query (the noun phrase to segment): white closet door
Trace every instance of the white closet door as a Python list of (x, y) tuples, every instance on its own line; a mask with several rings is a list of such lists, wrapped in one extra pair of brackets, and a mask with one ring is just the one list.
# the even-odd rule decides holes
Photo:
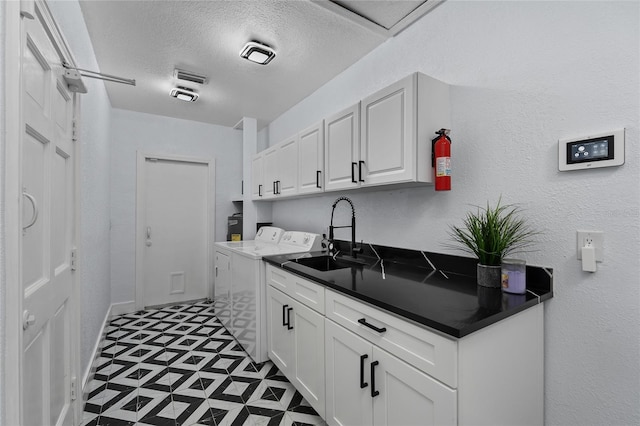
[(63, 72), (60, 59), (49, 36), (41, 14), (37, 13), (34, 19), (23, 19), (22, 46), (23, 85), (21, 94), (23, 105), (22, 161), (22, 188), (21, 285), (23, 292), (23, 336), (22, 393), (24, 425), (57, 425), (73, 423), (73, 404), (71, 392), (74, 353), (75, 311), (73, 295), (74, 281), (72, 265), (72, 253), (75, 227), (74, 200), (75, 145), (72, 139), (73, 99), (61, 77)]

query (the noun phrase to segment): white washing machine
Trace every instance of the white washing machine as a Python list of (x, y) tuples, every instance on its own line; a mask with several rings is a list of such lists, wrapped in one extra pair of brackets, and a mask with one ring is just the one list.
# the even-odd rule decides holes
[(215, 243), (215, 253), (214, 260), (215, 264), (214, 281), (214, 299), (215, 313), (218, 318), (227, 329), (231, 331), (231, 299), (232, 277), (231, 264), (232, 266), (232, 254), (233, 250), (249, 249), (269, 245), (276, 245), (280, 240), (285, 230), (277, 227), (266, 226), (260, 228), (256, 234), (255, 240), (237, 241), (231, 242), (227, 241)]
[(266, 287), (265, 266), (261, 257), (271, 255), (321, 250), (321, 235), (297, 231), (284, 231), (278, 236), (280, 228), (262, 227), (256, 236), (256, 241), (222, 242), (215, 244), (215, 313), (220, 320), (239, 342), (256, 363), (267, 361), (266, 300)]

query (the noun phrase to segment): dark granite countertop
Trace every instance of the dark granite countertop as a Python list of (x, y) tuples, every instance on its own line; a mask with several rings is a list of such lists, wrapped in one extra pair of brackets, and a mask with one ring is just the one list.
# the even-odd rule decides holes
[[(364, 264), (328, 271), (320, 271), (298, 263), (295, 259), (323, 256), (327, 252), (320, 252), (267, 256), (262, 260), (317, 283), (457, 338), (465, 336), (553, 297), (553, 271), (549, 268), (526, 266), (527, 293), (522, 295), (503, 293), (501, 289), (488, 289), (477, 286), (475, 275), (477, 260), (471, 258), (364, 244), (364, 253), (357, 256)], [(344, 249), (348, 253), (348, 243), (338, 242)]]

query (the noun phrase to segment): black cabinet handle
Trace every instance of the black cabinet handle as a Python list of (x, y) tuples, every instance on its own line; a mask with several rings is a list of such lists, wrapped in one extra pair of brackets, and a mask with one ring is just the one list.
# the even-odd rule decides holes
[(379, 395), (379, 390), (378, 392), (375, 388), (375, 367), (380, 363), (377, 361), (375, 361), (371, 363), (371, 383), (372, 381), (371, 388), (371, 398), (375, 397)]
[(351, 171), (352, 183), (357, 183), (355, 176), (355, 169), (354, 169), (357, 165), (357, 163), (356, 162), (352, 162), (352, 167)]
[(316, 187), (318, 188), (322, 188), (321, 184), (320, 183), (320, 178), (321, 172), (319, 169), (316, 173)]
[(289, 305), (283, 305), (282, 308), (282, 324), (283, 326), (287, 326), (286, 314), (288, 306)]
[(368, 354), (365, 354), (360, 356), (360, 389), (364, 388), (368, 386), (368, 383), (364, 382), (364, 360), (368, 358)]
[(291, 324), (291, 316), (290, 314), (293, 309), (292, 307), (288, 307), (287, 310), (287, 328), (288, 330), (292, 330), (294, 328)]
[(276, 185), (276, 181), (273, 181), (273, 193), (274, 195), (277, 194)]
[(258, 196), (260, 196), (261, 198), (262, 194), (262, 186), (264, 185), (260, 184), (259, 183), (258, 192)]
[(364, 179), (362, 177), (362, 167), (365, 163), (364, 161), (360, 160), (359, 163), (359, 182), (364, 182)]
[(277, 185), (276, 184), (277, 190), (277, 194), (281, 194), (281, 189), (280, 191), (281, 184), (280, 186), (281, 181), (277, 180), (279, 181), (276, 181)]
[(387, 327), (379, 328), (367, 322), (365, 318), (362, 318), (358, 320), (358, 324), (359, 323), (379, 333), (383, 333), (387, 331), (386, 328)]

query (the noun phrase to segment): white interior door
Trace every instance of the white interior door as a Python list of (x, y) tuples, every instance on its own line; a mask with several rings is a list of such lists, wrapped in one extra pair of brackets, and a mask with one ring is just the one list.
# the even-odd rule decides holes
[(75, 222), (74, 179), (75, 145), (72, 139), (73, 99), (61, 77), (63, 71), (60, 58), (46, 28), (51, 26), (39, 12), (31, 19), (22, 19), (22, 106), (21, 165), (22, 195), (21, 278), (23, 318), (22, 391), (23, 425), (54, 425), (73, 424), (72, 380), (74, 376), (76, 319), (73, 293), (74, 285), (72, 262)]
[(212, 164), (205, 162), (185, 161), (170, 159), (144, 158), (141, 177), (144, 189), (138, 201), (138, 207), (144, 213), (138, 223), (139, 245), (142, 241), (143, 249), (141, 262), (143, 282), (143, 306), (153, 306), (209, 298), (211, 286), (208, 258), (210, 229), (214, 226), (209, 217), (210, 200), (213, 196), (210, 184), (210, 176)]

